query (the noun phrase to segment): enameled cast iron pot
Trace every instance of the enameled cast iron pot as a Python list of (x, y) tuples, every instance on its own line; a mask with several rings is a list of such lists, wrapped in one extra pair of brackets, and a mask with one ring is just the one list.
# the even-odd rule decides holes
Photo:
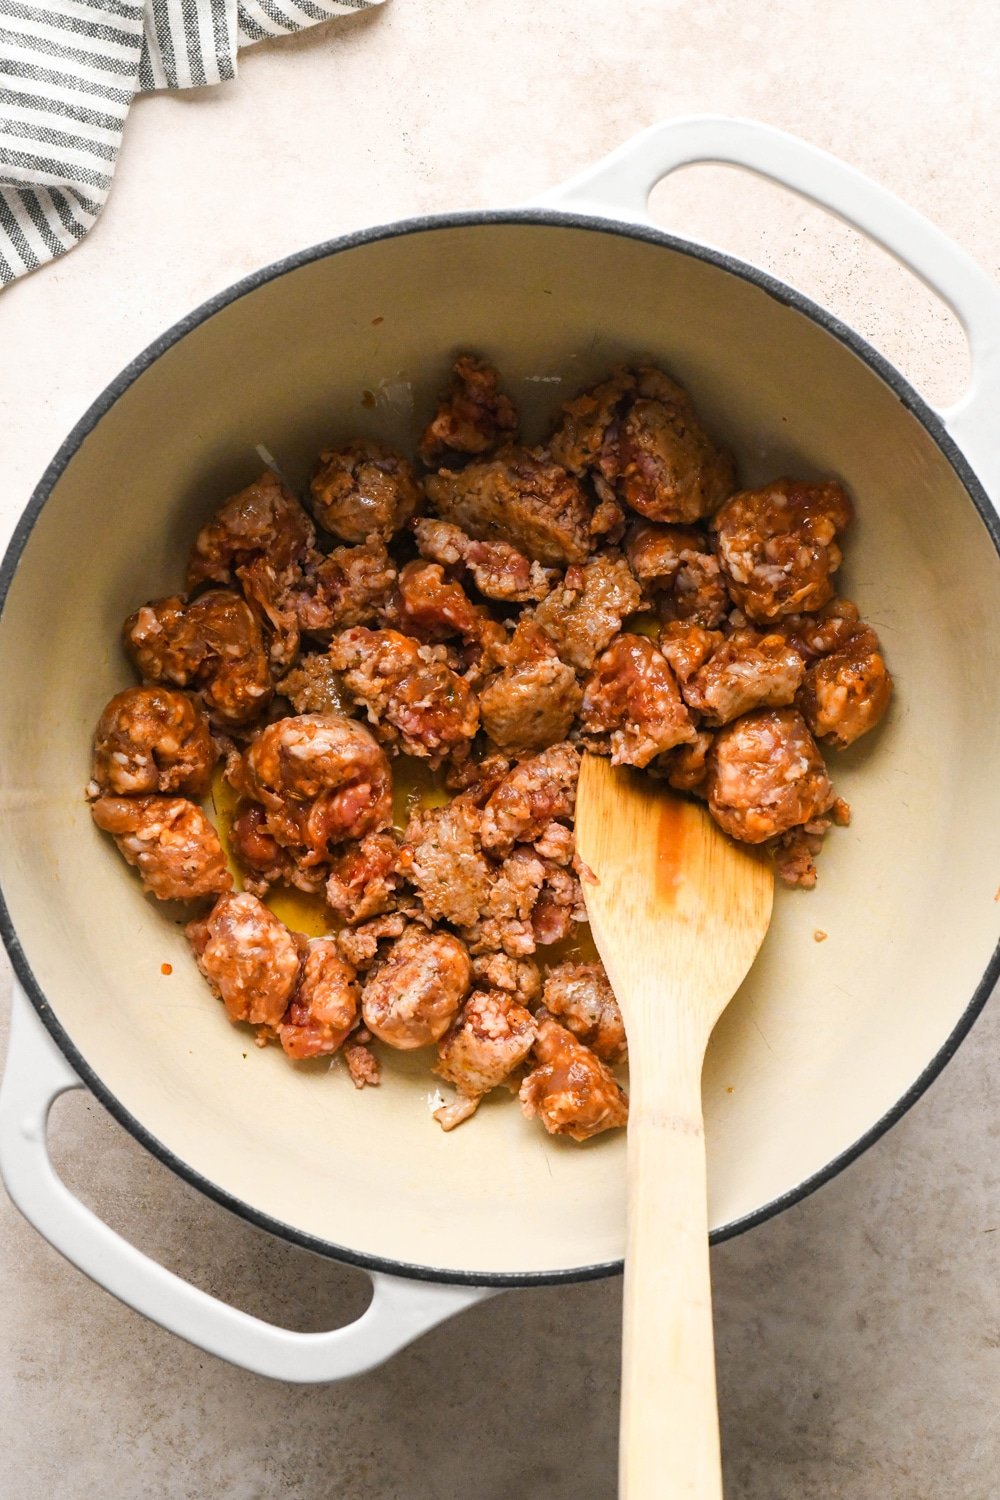
[[(192, 1342), (260, 1373), (301, 1381), (335, 1378), (371, 1366), (450, 1313), (497, 1288), (614, 1274), (623, 1248), (623, 1135), (581, 1147), (550, 1140), (505, 1099), (448, 1137), (429, 1119), (426, 1063), (392, 1056), (382, 1090), (358, 1095), (343, 1076), (292, 1068), (278, 1051), (250, 1048), (206, 991), (181, 934), (91, 823), (83, 796), (93, 727), (105, 700), (132, 678), (116, 642), (123, 617), (141, 601), (179, 587), (189, 539), (223, 497), (255, 476), (261, 442), (299, 479), (322, 445), (371, 431), (410, 446), (458, 346), (481, 350), (497, 363), (535, 433), (560, 400), (625, 356), (650, 355), (689, 387), (712, 428), (738, 452), (747, 482), (783, 473), (841, 476), (859, 502), (842, 588), (880, 630), (899, 690), (882, 730), (835, 761), (838, 790), (855, 806), (853, 827), (832, 835), (815, 893), (780, 896), (763, 954), (714, 1038), (704, 1078), (714, 1236), (721, 1240), (793, 1203), (852, 1159), (904, 1112), (949, 1058), (987, 998), (997, 975), (1000, 621), (1000, 528), (988, 495), (1000, 494), (1000, 292), (970, 259), (917, 214), (826, 154), (760, 125), (699, 118), (656, 126), (527, 210), (456, 214), (389, 225), (310, 249), (239, 283), (161, 337), (106, 390), (64, 444), (37, 489), (3, 564), (0, 628), (3, 926), (19, 983), (0, 1116), (0, 1164), (12, 1198), (52, 1244), (109, 1290)], [(972, 346), (973, 387), (959, 408), (935, 413), (892, 367), (829, 315), (750, 266), (655, 230), (644, 216), (649, 189), (670, 170), (693, 161), (735, 162), (812, 198), (883, 243), (958, 313)], [(276, 1234), (372, 1271), (374, 1301), (355, 1325), (317, 1335), (282, 1331), (227, 1307), (151, 1263), (78, 1203), (53, 1174), (45, 1149), (45, 1118), (54, 1096), (83, 1082), (144, 1145), (211, 1197)]]

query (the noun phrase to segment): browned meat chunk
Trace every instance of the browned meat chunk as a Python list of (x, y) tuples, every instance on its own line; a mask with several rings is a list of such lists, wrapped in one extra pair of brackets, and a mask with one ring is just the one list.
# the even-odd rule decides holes
[(664, 625), (659, 638), (659, 649), (672, 668), (679, 682), (684, 685), (701, 669), (725, 639), (721, 631), (708, 630), (696, 624), (673, 621)]
[(334, 632), (355, 626), (373, 623), (396, 583), (397, 570), (381, 538), (372, 537), (356, 546), (335, 547), (326, 557), (317, 552), (310, 554), (300, 579), (289, 594), (289, 604), (303, 633), (327, 643)]
[(480, 693), (480, 708), (483, 730), (501, 750), (512, 755), (530, 754), (566, 736), (582, 703), (582, 693), (573, 668), (561, 661), (553, 651), (505, 668), (490, 678)]
[(499, 989), (512, 995), (519, 1004), (527, 1007), (539, 998), (542, 988), (541, 974), (537, 964), (530, 958), (514, 958), (502, 952), (485, 951), (474, 956), (472, 960), (473, 982), (485, 988)]
[(483, 805), (511, 768), (510, 758), (500, 754), (489, 754), (478, 760), (468, 759), (450, 768), (445, 778), (445, 784), (450, 792), (471, 791), (477, 805)]
[(808, 824), (825, 813), (835, 799), (822, 757), (802, 715), (792, 709), (774, 709), (751, 712), (720, 730), (709, 753), (707, 786), (709, 809), (722, 828), (733, 837), (749, 843), (761, 843), (799, 825)]
[(733, 599), (752, 622), (764, 624), (788, 615), (819, 610), (834, 594), (832, 576), (840, 566), (841, 552), (835, 538), (852, 520), (853, 508), (845, 490), (836, 482), (810, 483), (783, 478), (759, 490), (740, 492), (727, 501), (710, 524), (717, 535), (718, 554)]
[(253, 895), (245, 893), (223, 895), (205, 918), (189, 923), (186, 930), (200, 970), (224, 1004), (231, 1021), (276, 1028), (282, 1020), (298, 981), (301, 963), (300, 945), (286, 927)]
[(354, 969), (342, 959), (333, 938), (314, 938), (307, 941), (304, 962), (287, 1010), (278, 1026), (278, 1035), (282, 1048), (289, 1057), (298, 1060), (336, 1053), (356, 1024), (360, 1001), (360, 994)]
[(339, 930), (336, 935), (338, 949), (344, 958), (356, 969), (367, 970), (376, 959), (380, 942), (401, 936), (407, 925), (407, 918), (402, 912), (396, 911), (375, 918), (354, 928), (346, 927)]
[(550, 970), (544, 981), (542, 1004), (557, 1020), (602, 1059), (614, 1065), (623, 1062), (627, 1055), (627, 1043), (621, 1013), (602, 963), (596, 961), (588, 963), (563, 963)]
[(334, 859), (326, 886), (326, 899), (329, 906), (353, 925), (392, 910), (401, 878), (398, 869), (400, 847), (391, 832), (368, 834), (358, 842), (349, 846)]
[(516, 842), (533, 842), (545, 833), (553, 819), (572, 819), (575, 805), (576, 786), (579, 773), (579, 754), (572, 745), (562, 742), (515, 766), (504, 778), (486, 803), (482, 816), (481, 837), (483, 846), (498, 858), (510, 853)]
[(541, 451), (507, 447), (488, 461), (471, 464), (460, 472), (445, 470), (425, 480), (425, 490), (437, 514), (480, 541), (505, 541), (537, 562), (554, 566), (584, 561), (591, 547), (591, 512), (580, 483)]
[(839, 749), (845, 748), (873, 728), (883, 717), (891, 698), (892, 683), (876, 632), (866, 625), (859, 625), (843, 644), (813, 663), (807, 672), (799, 700), (799, 706), (813, 734)]
[(212, 721), (224, 728), (242, 728), (263, 713), (273, 692), (262, 633), (254, 613), (242, 597), (231, 590), (212, 589), (189, 604), (179, 595), (145, 604), (124, 623), (124, 646), (144, 681), (196, 689)]
[(420, 439), (418, 454), (427, 467), (436, 467), (450, 454), (483, 455), (516, 436), (518, 425), (517, 413), (512, 403), (498, 388), (499, 377), (494, 367), (471, 354), (462, 354), (454, 362), (450, 386), (435, 415)]
[(839, 649), (854, 635), (860, 623), (858, 607), (849, 601), (836, 596), (815, 614), (789, 614), (769, 627), (783, 636), (798, 652), (807, 666), (819, 657)]
[(288, 573), (315, 543), (315, 530), (307, 513), (274, 473), (267, 471), (256, 482), (229, 498), (212, 519), (198, 534), (188, 563), (187, 586), (191, 591), (205, 582), (233, 585), (242, 566), (256, 558), (265, 557), (279, 577)]
[(409, 520), (419, 504), (420, 492), (411, 467), (405, 459), (388, 447), (367, 439), (359, 439), (342, 449), (324, 451), (310, 486), (315, 517), (322, 528), (348, 543), (364, 543), (370, 536), (387, 540)]
[(367, 1045), (356, 1043), (344, 1047), (344, 1057), (352, 1083), (357, 1089), (378, 1086), (380, 1082), (380, 1067), (377, 1059)]
[(381, 737), (391, 743), (398, 742), (404, 753), (428, 759), (437, 766), (448, 755), (464, 756), (479, 724), (478, 706), (467, 684), (440, 658), (443, 648), (424, 645), (393, 630), (373, 631), (358, 626), (335, 637), (330, 648), (330, 662), (343, 676), (344, 685), (355, 700), (363, 705)]
[(657, 773), (665, 775), (668, 782), (675, 789), (701, 797), (706, 796), (705, 787), (707, 775), (707, 756), (713, 742), (713, 734), (700, 730), (692, 743), (676, 747), (655, 763)]
[(298, 650), (298, 626), (294, 611), (289, 606), (289, 591), (300, 575), (302, 562), (315, 543), (315, 530), (307, 513), (274, 473), (267, 471), (254, 483), (229, 499), (198, 535), (188, 564), (187, 587), (192, 591), (205, 582), (232, 585), (240, 582), (247, 600), (271, 637), (270, 656), (276, 666), (289, 666)]
[(391, 822), (391, 777), (384, 753), (364, 726), (338, 715), (311, 714), (282, 719), (265, 727), (228, 774), (237, 792), (264, 808), (263, 832), (289, 854), (294, 863), (307, 872), (329, 865), (333, 845), (383, 829)]
[(487, 904), (491, 882), (491, 868), (481, 849), (480, 836), (482, 814), (473, 792), (455, 797), (443, 807), (420, 810), (412, 814), (405, 831), (399, 865), (420, 896), (425, 911), (432, 919), (448, 921), (460, 927), (472, 927)]
[(647, 637), (627, 634), (618, 637), (600, 657), (585, 685), (581, 721), (588, 736), (609, 736), (612, 762), (642, 767), (659, 754), (679, 744), (694, 741), (695, 729), (669, 664)]
[(421, 555), (448, 568), (463, 566), (471, 573), (474, 584), (481, 594), (490, 599), (507, 602), (523, 602), (544, 599), (557, 576), (556, 572), (527, 557), (505, 541), (482, 541), (471, 538), (456, 525), (431, 517), (422, 517), (414, 521), (413, 529)]
[(778, 634), (763, 634), (742, 629), (717, 646), (709, 658), (682, 687), (682, 694), (689, 707), (701, 716), (706, 724), (716, 726), (727, 723), (754, 708), (786, 706), (794, 700), (805, 671), (801, 656)]
[(272, 885), (279, 883), (289, 884), (311, 893), (317, 893), (322, 887), (326, 871), (321, 867), (299, 868), (293, 852), (281, 845), (269, 831), (267, 810), (257, 803), (240, 800), (230, 830), (230, 839), (233, 851), (243, 871), (245, 889), (258, 896), (264, 896)]
[(121, 797), (103, 795), (91, 804), (91, 813), (99, 829), (112, 835), (125, 860), (139, 871), (143, 888), (162, 900), (190, 900), (229, 891), (232, 882), (217, 833), (200, 808), (184, 798), (155, 796)]
[(207, 792), (217, 755), (206, 719), (191, 698), (183, 693), (154, 685), (127, 689), (112, 698), (102, 713), (95, 733), (92, 781), (88, 790), (92, 796), (105, 791), (121, 795), (182, 793), (198, 799)]
[(632, 527), (626, 539), (626, 553), (633, 572), (655, 604), (661, 619), (687, 621), (713, 629), (721, 623), (731, 606), (718, 560), (711, 554), (708, 536), (696, 528), (642, 522)]
[(434, 1072), (457, 1089), (458, 1099), (436, 1110), (434, 1116), (445, 1130), (450, 1130), (474, 1113), (482, 1097), (507, 1079), (529, 1054), (537, 1033), (534, 1017), (503, 990), (476, 990), (470, 997), (459, 1016), (440, 1042)]
[(442, 641), (457, 635), (469, 642), (475, 642), (490, 650), (506, 640), (506, 630), (482, 607), (472, 603), (459, 582), (446, 578), (441, 564), (416, 560), (405, 565), (399, 575), (398, 586), (387, 602), (384, 614), (387, 623), (396, 627), (406, 635), (425, 641)]
[(533, 612), (533, 620), (551, 639), (561, 659), (581, 672), (589, 671), (597, 657), (621, 629), (623, 618), (639, 609), (642, 592), (623, 557), (603, 552), (582, 566), (571, 566), (562, 581)]
[(586, 921), (586, 909), (580, 884), (577, 876), (551, 859), (543, 859), (545, 878), (531, 915), (531, 924), (536, 944), (540, 946), (548, 946), (568, 938), (575, 924)]
[(586, 914), (579, 882), (572, 873), (528, 846), (523, 845), (515, 848), (493, 875), (479, 919), (472, 925), (463, 927), (463, 935), (473, 953), (502, 952), (514, 959), (520, 959), (535, 952), (538, 945), (549, 945), (565, 938), (575, 923), (584, 920)]
[(628, 1114), (628, 1100), (608, 1066), (566, 1029), (540, 1012), (538, 1034), (532, 1051), (537, 1065), (521, 1084), (520, 1097), (523, 1112), (528, 1119), (538, 1117), (550, 1135), (567, 1135), (578, 1141), (584, 1141), (605, 1130), (625, 1126)]
[(471, 976), (470, 958), (463, 944), (455, 936), (414, 925), (407, 928), (368, 977), (361, 995), (364, 1023), (375, 1036), (394, 1048), (410, 1050), (439, 1041), (454, 1019), (469, 988)]
[(293, 669), (278, 682), (277, 691), (290, 702), (297, 714), (344, 714), (351, 706), (351, 700), (327, 654), (315, 652), (304, 655)]
[(688, 394), (658, 368), (647, 366), (631, 369), (619, 368), (609, 379), (564, 406), (561, 423), (549, 445), (553, 457), (577, 475), (589, 469), (630, 508), (651, 521), (688, 523), (713, 512), (733, 490), (734, 470), (731, 457), (715, 447), (702, 426)]

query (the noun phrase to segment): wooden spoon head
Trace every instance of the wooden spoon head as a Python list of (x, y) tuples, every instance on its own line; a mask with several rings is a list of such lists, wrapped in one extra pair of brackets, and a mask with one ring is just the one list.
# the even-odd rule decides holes
[(760, 852), (729, 840), (702, 805), (679, 796), (646, 774), (612, 766), (604, 757), (583, 756), (576, 807), (577, 852), (596, 880), (583, 879), (583, 890), (594, 938), (634, 1041), (641, 1007), (683, 1006), (703, 1028), (705, 1039), (749, 970), (768, 929), (773, 901), (773, 873)]

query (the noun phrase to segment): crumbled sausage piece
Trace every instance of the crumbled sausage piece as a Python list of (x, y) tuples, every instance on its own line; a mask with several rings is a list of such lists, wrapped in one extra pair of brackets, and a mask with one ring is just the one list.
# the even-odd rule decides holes
[(355, 1043), (345, 1046), (343, 1054), (352, 1083), (358, 1089), (378, 1086), (380, 1082), (380, 1068), (378, 1060), (367, 1045)]
[(470, 759), (450, 768), (445, 778), (446, 787), (453, 792), (470, 791), (477, 805), (483, 805), (511, 768), (511, 761), (505, 755), (489, 754), (478, 760)]
[(367, 970), (377, 957), (379, 943), (388, 939), (399, 937), (407, 927), (407, 916), (399, 910), (372, 919), (354, 928), (346, 927), (339, 930), (335, 937), (340, 953), (357, 970)]
[(374, 535), (356, 546), (335, 547), (326, 557), (318, 552), (311, 553), (306, 562), (301, 577), (289, 594), (289, 604), (303, 633), (325, 643), (337, 631), (374, 622), (385, 600), (396, 583), (397, 569), (382, 540)]
[(689, 622), (713, 630), (722, 622), (731, 605), (717, 558), (712, 555), (707, 535), (696, 528), (642, 522), (631, 528), (625, 543), (626, 554), (632, 569), (663, 620)]
[(257, 803), (240, 800), (230, 828), (230, 843), (244, 873), (244, 888), (257, 896), (264, 896), (272, 885), (279, 883), (289, 884), (309, 893), (316, 893), (322, 889), (325, 877), (325, 867), (321, 865), (300, 866), (291, 850), (280, 844), (269, 830), (267, 809)]
[(659, 643), (660, 652), (670, 664), (679, 682), (684, 685), (701, 669), (725, 639), (721, 631), (708, 630), (696, 624), (672, 621), (665, 624), (660, 632)]
[(124, 646), (144, 681), (196, 689), (212, 721), (224, 728), (242, 728), (262, 714), (274, 694), (260, 625), (246, 601), (233, 591), (213, 588), (190, 603), (175, 595), (144, 605), (124, 622)]
[(502, 952), (515, 959), (532, 954), (538, 946), (532, 919), (546, 881), (548, 866), (530, 847), (522, 846), (513, 851), (497, 870), (487, 866), (487, 875), (478, 904), (469, 901), (468, 913), (474, 920), (461, 923), (464, 937), (472, 953)]
[(471, 979), (470, 958), (463, 944), (453, 935), (411, 924), (395, 942), (368, 977), (361, 996), (364, 1023), (375, 1036), (394, 1048), (409, 1050), (437, 1042), (448, 1029), (468, 991)]
[(718, 554), (733, 600), (753, 622), (764, 624), (788, 615), (817, 610), (834, 596), (832, 576), (840, 566), (841, 552), (835, 538), (852, 520), (853, 508), (845, 490), (836, 482), (814, 483), (781, 479), (759, 490), (740, 492), (729, 499), (710, 523), (716, 533)]
[(598, 961), (586, 963), (565, 962), (551, 969), (545, 979), (542, 998), (544, 1008), (602, 1059), (613, 1064), (623, 1063), (628, 1053), (624, 1026), (620, 1010), (602, 963)]
[(368, 439), (359, 439), (342, 449), (323, 451), (310, 487), (315, 517), (322, 528), (348, 543), (363, 543), (370, 537), (391, 538), (412, 516), (420, 501), (420, 492), (410, 464), (392, 449)]
[(620, 631), (624, 617), (636, 611), (641, 604), (641, 590), (623, 557), (602, 552), (583, 565), (568, 568), (563, 580), (534, 611), (532, 619), (551, 639), (560, 658), (581, 672), (590, 671), (597, 657)]
[(814, 735), (841, 750), (873, 728), (883, 717), (891, 698), (892, 684), (875, 630), (860, 624), (843, 644), (814, 662), (807, 671), (798, 704)]
[(200, 808), (184, 798), (160, 796), (122, 797), (103, 795), (90, 805), (93, 818), (99, 829), (112, 835), (126, 862), (138, 869), (143, 888), (162, 900), (191, 900), (228, 891), (232, 883), (218, 835)]
[(550, 651), (505, 668), (490, 678), (479, 695), (483, 730), (501, 750), (512, 755), (530, 754), (566, 737), (582, 703), (582, 692), (573, 669)]
[(206, 794), (217, 755), (207, 721), (199, 708), (187, 694), (155, 685), (129, 688), (113, 697), (104, 709), (95, 732), (93, 770), (89, 793), (109, 792), (120, 795), (182, 793), (198, 799)]
[(558, 575), (556, 571), (530, 559), (506, 541), (484, 541), (471, 538), (459, 527), (433, 517), (419, 517), (412, 523), (418, 549), (422, 556), (447, 568), (466, 567), (478, 591), (489, 599), (506, 602), (538, 601), (545, 597)]
[(787, 708), (752, 711), (720, 730), (709, 753), (707, 786), (709, 809), (722, 828), (733, 837), (749, 843), (761, 843), (799, 825), (807, 824), (826, 813), (835, 799), (822, 757), (802, 715)]
[(396, 839), (391, 832), (371, 833), (348, 847), (333, 860), (330, 874), (325, 887), (327, 904), (352, 925), (392, 910), (401, 878), (398, 867), (400, 850)]
[(547, 946), (562, 941), (569, 936), (574, 925), (586, 920), (587, 915), (581, 886), (577, 875), (549, 859), (543, 859), (545, 878), (531, 914), (531, 925), (536, 945)]
[(599, 658), (585, 685), (581, 717), (582, 726), (589, 736), (609, 736), (612, 762), (643, 767), (658, 754), (695, 738), (695, 728), (669, 664), (647, 637), (627, 634), (619, 636)]
[(680, 689), (685, 701), (708, 725), (719, 726), (755, 708), (784, 706), (792, 703), (802, 681), (805, 669), (801, 657), (779, 634), (762, 635), (751, 629), (735, 633), (716, 647), (709, 658)]
[(242, 565), (258, 557), (266, 557), (280, 576), (293, 567), (315, 543), (314, 527), (306, 512), (273, 471), (266, 471), (257, 481), (228, 499), (207, 525), (198, 533), (188, 565), (187, 586), (191, 591), (204, 583), (233, 584)]
[(532, 842), (544, 833), (552, 820), (573, 817), (580, 762), (578, 751), (569, 743), (560, 743), (515, 766), (504, 778), (486, 803), (482, 816), (481, 837), (483, 847), (498, 858), (508, 854), (516, 842)]
[(389, 596), (383, 611), (385, 621), (409, 636), (425, 641), (442, 641), (457, 635), (490, 651), (506, 640), (506, 631), (483, 607), (473, 604), (458, 581), (446, 579), (442, 565), (415, 559), (400, 570), (397, 589)]
[(432, 919), (448, 921), (460, 927), (472, 927), (487, 904), (491, 881), (491, 869), (481, 850), (480, 833), (482, 813), (472, 792), (455, 796), (446, 806), (415, 811), (410, 818), (405, 831), (399, 865), (420, 896), (424, 909)]
[(816, 613), (787, 615), (769, 628), (781, 634), (798, 652), (807, 666), (820, 657), (837, 650), (853, 636), (860, 623), (858, 607), (846, 599), (835, 597)]
[(707, 757), (714, 738), (711, 733), (699, 730), (692, 743), (678, 746), (659, 758), (650, 769), (665, 776), (669, 784), (676, 789), (704, 798), (707, 773)]
[(450, 1130), (474, 1113), (482, 1097), (506, 1080), (529, 1054), (537, 1033), (534, 1017), (503, 990), (474, 990), (458, 1017), (438, 1044), (438, 1059), (432, 1071), (457, 1089), (458, 1097), (452, 1104), (443, 1106), (434, 1112), (434, 1116), (445, 1130)]
[(329, 865), (333, 845), (384, 829), (391, 821), (391, 777), (385, 755), (365, 727), (340, 715), (309, 714), (282, 719), (263, 728), (228, 776), (239, 794), (264, 807), (263, 832), (289, 853), (295, 864), (306, 870)]
[(334, 638), (330, 648), (330, 664), (343, 675), (344, 684), (352, 697), (363, 705), (382, 738), (399, 744), (404, 753), (429, 759), (436, 766), (447, 756), (464, 757), (480, 723), (478, 705), (467, 684), (441, 658), (442, 648), (423, 645), (393, 630), (374, 631), (358, 626)]
[(520, 1086), (521, 1109), (527, 1118), (538, 1118), (551, 1135), (568, 1135), (576, 1141), (584, 1141), (605, 1130), (625, 1126), (628, 1115), (628, 1100), (608, 1066), (566, 1029), (542, 1012), (538, 1012), (539, 1030), (532, 1050), (537, 1065)]
[(666, 586), (673, 580), (685, 556), (707, 552), (709, 548), (707, 536), (699, 528), (692, 526), (670, 525), (639, 521), (630, 526), (625, 539), (624, 550), (633, 574), (641, 583)]
[(427, 495), (438, 515), (480, 541), (505, 541), (537, 562), (553, 566), (584, 561), (591, 547), (590, 510), (580, 482), (540, 450), (506, 447), (490, 460), (471, 464), (459, 472), (443, 470), (424, 481)]
[(542, 990), (542, 978), (538, 966), (531, 958), (525, 957), (516, 958), (502, 952), (484, 951), (473, 956), (472, 961), (473, 982), (479, 986), (500, 990), (511, 994), (520, 1005), (527, 1006), (538, 1000)]
[(224, 1004), (231, 1021), (275, 1028), (281, 1022), (299, 978), (301, 963), (300, 947), (292, 933), (251, 893), (222, 895), (206, 918), (189, 923), (186, 930), (200, 970)]
[(517, 413), (509, 398), (498, 390), (499, 377), (496, 369), (485, 361), (467, 353), (459, 356), (454, 363), (449, 389), (439, 405), (435, 415), (421, 437), (418, 450), (420, 458), (427, 467), (437, 467), (449, 454), (484, 455), (516, 436), (518, 425)]
[(282, 1048), (289, 1057), (298, 1060), (336, 1053), (356, 1024), (360, 1000), (360, 994), (354, 969), (343, 960), (333, 938), (314, 938), (307, 941), (305, 954), (297, 984), (277, 1031)]
[(688, 393), (656, 367), (642, 366), (634, 369), (618, 368), (611, 378), (564, 406), (561, 422), (549, 446), (554, 458), (576, 474), (589, 469), (632, 510), (652, 521), (688, 523), (713, 512), (733, 490), (734, 472), (731, 456), (716, 448), (701, 425)]
[(327, 653), (314, 652), (302, 656), (297, 665), (278, 682), (276, 691), (289, 701), (297, 714), (343, 714), (351, 707), (351, 701)]

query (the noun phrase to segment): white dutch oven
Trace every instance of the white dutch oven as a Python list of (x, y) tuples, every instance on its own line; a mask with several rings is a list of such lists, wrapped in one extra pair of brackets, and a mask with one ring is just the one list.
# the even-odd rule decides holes
[[(689, 386), (712, 427), (740, 454), (747, 481), (784, 472), (841, 475), (860, 505), (842, 586), (880, 630), (899, 687), (893, 714), (880, 733), (836, 760), (839, 790), (855, 805), (855, 824), (831, 836), (816, 893), (783, 895), (760, 961), (714, 1037), (705, 1080), (714, 1238), (725, 1238), (796, 1201), (851, 1160), (905, 1111), (949, 1058), (987, 998), (997, 972), (1000, 622), (1000, 531), (987, 494), (1000, 494), (1000, 293), (978, 267), (925, 220), (830, 156), (761, 125), (698, 118), (656, 126), (525, 211), (461, 214), (393, 224), (312, 249), (241, 282), (164, 335), (104, 393), (63, 446), (36, 491), (3, 564), (0, 629), (3, 931), (19, 982), (0, 1110), (0, 1165), (13, 1200), (54, 1246), (118, 1297), (197, 1345), (255, 1371), (300, 1382), (338, 1378), (371, 1367), (431, 1325), (500, 1287), (614, 1274), (623, 1246), (623, 1138), (601, 1138), (584, 1148), (548, 1139), (505, 1098), (449, 1137), (429, 1120), (426, 1068), (395, 1056), (376, 1095), (248, 1046), (205, 991), (180, 933), (91, 824), (83, 798), (91, 731), (104, 701), (131, 677), (116, 644), (121, 619), (141, 600), (178, 587), (188, 539), (222, 496), (253, 477), (262, 441), (299, 477), (322, 444), (370, 430), (410, 444), (457, 347), (479, 348), (496, 361), (536, 431), (558, 401), (626, 355), (649, 354)], [(957, 312), (972, 345), (973, 387), (958, 408), (937, 413), (849, 329), (756, 269), (655, 230), (644, 215), (650, 188), (674, 168), (700, 160), (740, 164), (819, 202), (893, 251)], [(317, 1334), (286, 1332), (234, 1310), (151, 1263), (78, 1203), (54, 1175), (45, 1150), (46, 1113), (57, 1094), (88, 1085), (121, 1123), (184, 1178), (257, 1225), (372, 1272), (373, 1303), (351, 1327)]]

